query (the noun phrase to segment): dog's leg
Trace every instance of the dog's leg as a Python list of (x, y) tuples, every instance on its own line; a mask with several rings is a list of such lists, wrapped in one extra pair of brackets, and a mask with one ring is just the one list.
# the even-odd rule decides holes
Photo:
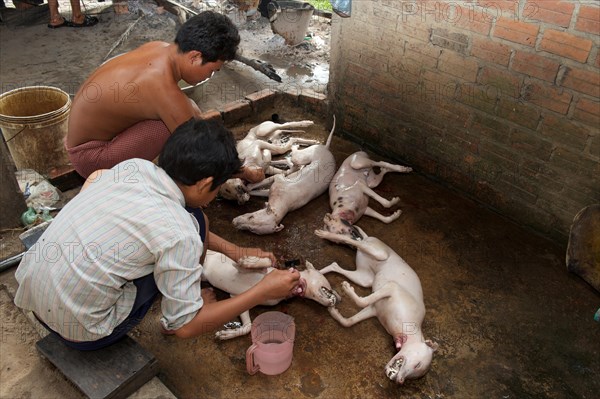
[(314, 124), (314, 122), (306, 120), (307, 121), (296, 121), (280, 124), (269, 121), (264, 122), (257, 126), (249, 131), (259, 137), (265, 137), (273, 135), (277, 130), (291, 128), (291, 129), (308, 127)]
[(375, 200), (379, 203), (386, 208), (389, 208), (399, 202), (399, 197), (395, 197), (390, 200), (385, 199), (370, 188), (367, 185), (361, 184), (361, 187), (364, 194)]
[(320, 142), (316, 140), (311, 139), (307, 139), (296, 137), (294, 137), (290, 139), (294, 144), (303, 145), (309, 146), (312, 145), (320, 144)]
[(270, 151), (269, 158), (270, 161), (270, 155), (273, 154), (278, 155), (283, 154), (291, 150), (293, 143), (289, 142), (284, 144), (273, 144), (262, 140), (258, 140), (257, 144), (264, 155), (266, 150)]
[(343, 326), (345, 327), (349, 327), (359, 322), (375, 316), (376, 316), (376, 312), (374, 307), (370, 306), (363, 309), (351, 317), (347, 318), (341, 315), (337, 308), (333, 307), (329, 307), (327, 308), (331, 316)]
[[(389, 256), (389, 249), (384, 245), (373, 243), (367, 243), (363, 240), (359, 241), (345, 235), (333, 233), (323, 230), (315, 230), (315, 234), (320, 237), (338, 243), (346, 244), (352, 246), (376, 259), (374, 260), (381, 261), (386, 260)], [(367, 238), (362, 229), (361, 232), (365, 238)]]
[(382, 161), (374, 161), (371, 163), (371, 167), (376, 166), (382, 168), (382, 172), (385, 173), (392, 171), (392, 172), (407, 173), (412, 172), (412, 168), (410, 167), (394, 164)]
[(390, 282), (387, 283), (371, 294), (367, 296), (363, 297), (358, 296), (355, 291), (353, 287), (345, 280), (342, 284), (342, 288), (345, 293), (354, 301), (356, 305), (364, 308), (373, 304), (380, 300), (391, 296), (397, 287), (396, 283)]
[(342, 268), (335, 262), (320, 270), (320, 274), (325, 274), (331, 272), (335, 272), (344, 276), (353, 282), (363, 287), (371, 287), (374, 279), (374, 275), (370, 269), (364, 268), (366, 269), (358, 268), (354, 271), (347, 270)]
[(271, 176), (259, 182), (251, 184), (247, 184), (246, 187), (248, 191), (253, 191), (259, 189), (268, 188), (274, 182), (275, 178), (275, 176)]
[(385, 223), (390, 223), (395, 220), (401, 215), (402, 211), (400, 210), (395, 211), (394, 213), (388, 216), (384, 216), (379, 213), (368, 206), (364, 214)]
[(252, 327), (249, 311), (246, 311), (240, 315), (241, 323), (242, 321), (242, 326), (238, 328), (232, 329), (228, 329), (217, 331), (215, 334), (215, 338), (221, 340), (226, 340), (234, 338), (241, 336), (246, 335), (251, 332), (251, 325)]
[(270, 190), (268, 189), (262, 189), (260, 190), (254, 190), (249, 192), (248, 194), (251, 196), (267, 198), (269, 197)]

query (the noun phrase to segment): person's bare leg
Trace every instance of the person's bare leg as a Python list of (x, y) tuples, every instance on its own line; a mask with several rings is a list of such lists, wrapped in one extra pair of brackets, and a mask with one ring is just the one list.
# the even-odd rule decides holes
[(83, 23), (84, 21), (85, 16), (84, 15), (81, 11), (81, 7), (80, 0), (70, 0), (71, 7), (72, 11), (72, 22), (79, 24)]
[(50, 20), (49, 25), (56, 26), (61, 25), (65, 21), (64, 19), (59, 12), (58, 8), (59, 8), (58, 0), (48, 0), (48, 4), (50, 13)]

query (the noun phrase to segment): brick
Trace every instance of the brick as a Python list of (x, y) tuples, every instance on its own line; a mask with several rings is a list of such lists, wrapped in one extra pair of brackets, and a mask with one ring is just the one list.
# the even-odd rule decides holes
[(554, 151), (550, 164), (559, 167), (564, 172), (565, 170), (574, 174), (587, 176), (588, 178), (592, 178), (597, 173), (598, 163), (597, 161), (591, 159), (587, 159), (578, 151), (574, 151), (564, 146), (558, 146)]
[(494, 36), (500, 38), (513, 42), (532, 47), (535, 45), (540, 26), (537, 25), (519, 21), (512, 20), (507, 18), (498, 18), (494, 31)]
[(565, 1), (545, 0), (541, 1), (537, 0), (534, 1), (528, 0), (525, 7), (526, 13), (528, 19), (545, 22), (560, 26), (565, 28), (569, 27), (575, 5), (574, 3)]
[(566, 32), (565, 32), (550, 29), (545, 31), (540, 44), (540, 49), (560, 56), (572, 59), (576, 61), (584, 63), (587, 59), (590, 53), (592, 46), (592, 41)]
[(600, 74), (596, 71), (590, 71), (573, 68), (567, 68), (562, 81), (562, 85), (577, 91), (597, 98), (600, 97)]
[(508, 71), (490, 67), (483, 67), (478, 79), (479, 84), (490, 86), (488, 90), (494, 89), (498, 92), (498, 96), (508, 96), (518, 98), (522, 87), (522, 78), (513, 74)]
[(457, 7), (457, 17), (449, 22), (454, 22), (455, 26), (464, 29), (486, 36), (488, 36), (491, 30), (492, 24), (492, 18), (482, 12), (472, 12), (466, 7)]
[(384, 24), (390, 24), (390, 23), (395, 25), (398, 20), (400, 15), (399, 11), (393, 9), (388, 7), (381, 7), (376, 5), (372, 7), (373, 16), (376, 20), (380, 20)]
[(578, 15), (577, 21), (575, 25), (575, 29), (581, 31), (590, 33), (598, 35), (600, 34), (600, 7), (594, 6), (581, 5)]
[[(592, 156), (596, 158), (600, 158), (600, 135), (595, 135), (597, 136), (592, 137), (592, 141), (590, 147), (590, 151), (589, 149), (591, 156)], [(598, 174), (600, 174), (600, 171), (598, 171)], [(600, 187), (600, 184), (597, 186)]]
[(476, 80), (478, 69), (478, 63), (474, 60), (457, 55), (451, 52), (443, 51), (439, 59), (438, 68), (441, 71), (460, 78), (468, 82), (475, 82)]
[(600, 102), (594, 101), (589, 100), (584, 98), (580, 98), (576, 104), (575, 109), (573, 114), (573, 118), (595, 127), (600, 126)]
[(543, 161), (549, 160), (553, 147), (553, 143), (535, 131), (522, 129), (515, 129), (511, 131), (510, 138), (510, 146), (520, 152), (525, 153)]
[(482, 7), (482, 12), (486, 14), (491, 19), (498, 18), (504, 16), (508, 18), (512, 18), (518, 16), (518, 9), (519, 3), (515, 0), (477, 0), (476, 2), (478, 6)]
[(524, 127), (534, 130), (537, 126), (541, 116), (539, 111), (535, 108), (530, 106), (525, 103), (508, 98), (500, 98), (497, 112), (498, 116), (505, 118), (510, 121)]
[(524, 98), (528, 101), (539, 106), (561, 114), (566, 115), (572, 99), (572, 94), (561, 88), (544, 84), (530, 83), (525, 88)]
[(389, 75), (405, 84), (418, 83), (422, 69), (428, 65), (422, 61), (428, 60), (426, 58), (412, 59), (409, 52), (407, 50), (407, 56), (395, 58), (391, 63), (389, 67)]
[(511, 177), (507, 176), (506, 178), (500, 178), (494, 186), (503, 192), (510, 196), (511, 201), (515, 201), (524, 202), (528, 204), (535, 204), (537, 200), (537, 192), (540, 190), (525, 179), (520, 179), (516, 177)]
[(539, 55), (521, 51), (517, 51), (512, 61), (511, 69), (549, 82), (554, 82), (558, 72), (559, 67), (559, 63)]
[(368, 84), (370, 89), (371, 89), (379, 95), (386, 97), (391, 96), (398, 96), (400, 88), (400, 82), (395, 78), (389, 74), (375, 74), (371, 79)]
[(454, 98), (457, 88), (459, 85), (456, 81), (456, 79), (450, 75), (444, 73), (440, 73), (432, 71), (426, 71), (423, 75), (423, 83), (420, 88), (422, 101), (428, 103), (438, 103), (444, 98)]
[(352, 62), (348, 62), (346, 69), (346, 78), (352, 80), (356, 80), (360, 81), (363, 80), (371, 75), (371, 71), (370, 70)]
[(443, 51), (439, 47), (427, 42), (412, 41), (410, 42), (406, 42), (405, 49), (405, 56), (413, 60), (418, 60), (420, 64), (424, 66), (432, 69), (437, 66), (438, 59)]
[(224, 123), (227, 125), (237, 122), (251, 115), (252, 111), (249, 101), (245, 100), (237, 100), (223, 105), (220, 110), (222, 114)]
[(245, 98), (246, 100), (250, 101), (252, 109), (256, 112), (260, 112), (264, 109), (271, 108), (274, 106), (277, 95), (277, 91), (272, 89), (265, 89), (246, 95)]
[(470, 128), (483, 137), (490, 139), (496, 142), (508, 145), (510, 144), (509, 138), (510, 136), (510, 127), (507, 122), (491, 117), (477, 113), (473, 115), (473, 118)]
[(549, 167), (548, 162), (529, 157), (525, 157), (520, 166), (520, 173), (524, 176), (537, 179), (540, 183), (540, 185), (545, 187), (546, 191), (560, 191), (564, 186), (564, 176), (560, 174), (554, 169)]
[(221, 113), (217, 110), (211, 109), (201, 114), (201, 118), (205, 120), (217, 120), (221, 121), (222, 117)]
[(454, 51), (464, 55), (468, 55), (469, 37), (467, 34), (452, 32), (446, 29), (440, 28), (434, 28), (431, 35), (430, 42), (435, 45)]
[(551, 114), (545, 114), (539, 130), (549, 140), (569, 147), (581, 152), (583, 151), (586, 145), (589, 133), (588, 129), (580, 127), (563, 117), (555, 116)]
[(422, 23), (415, 17), (405, 20), (399, 19), (396, 26), (396, 32), (402, 35), (402, 37), (409, 38), (413, 38), (425, 42), (429, 42), (430, 32), (430, 28), (428, 24)]
[(362, 84), (353, 85), (352, 89), (349, 93), (355, 100), (364, 104), (371, 107), (379, 107), (382, 101), (382, 97), (375, 93), (370, 90), (366, 90)]
[(478, 58), (504, 66), (508, 66), (511, 53), (512, 52), (510, 47), (500, 43), (490, 41), (489, 39), (474, 38), (471, 51), (471, 55)]
[(488, 90), (488, 87), (475, 84), (461, 84), (456, 94), (456, 100), (466, 105), (473, 107), (489, 114), (494, 114), (494, 112), (498, 96), (496, 90)]
[(519, 159), (515, 156), (516, 152), (512, 149), (489, 141), (483, 141), (480, 146), (480, 155), (489, 162), (499, 167), (501, 171), (508, 171), (515, 174), (518, 170), (519, 164)]

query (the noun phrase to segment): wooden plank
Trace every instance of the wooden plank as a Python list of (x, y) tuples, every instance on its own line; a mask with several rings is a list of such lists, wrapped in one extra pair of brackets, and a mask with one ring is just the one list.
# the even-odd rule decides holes
[(154, 356), (143, 348), (128, 336), (122, 340), (108, 347), (93, 351), (80, 351), (66, 347), (54, 334), (50, 334), (36, 343), (37, 350), (54, 365), (76, 386), (88, 397), (94, 399), (102, 399), (125, 398), (133, 393), (151, 379), (158, 373), (158, 364)]

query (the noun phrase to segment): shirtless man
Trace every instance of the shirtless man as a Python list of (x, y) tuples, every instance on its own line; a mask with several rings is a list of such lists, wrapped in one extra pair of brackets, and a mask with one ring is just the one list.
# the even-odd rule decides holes
[[(209, 78), (223, 66), (224, 62), (234, 59), (240, 39), (237, 28), (226, 16), (208, 11), (191, 18), (180, 28), (173, 43), (159, 42), (150, 42), (130, 52), (114, 58), (101, 65), (81, 86), (72, 103), (65, 145), (73, 166), (78, 173), (87, 178), (94, 170), (111, 168), (121, 161), (133, 158), (153, 160), (159, 153), (170, 134), (181, 124), (193, 117), (201, 117), (201, 112), (197, 105), (183, 93), (178, 85), (179, 80), (195, 85)], [(243, 177), (252, 182), (264, 180), (264, 173), (244, 173)]]

